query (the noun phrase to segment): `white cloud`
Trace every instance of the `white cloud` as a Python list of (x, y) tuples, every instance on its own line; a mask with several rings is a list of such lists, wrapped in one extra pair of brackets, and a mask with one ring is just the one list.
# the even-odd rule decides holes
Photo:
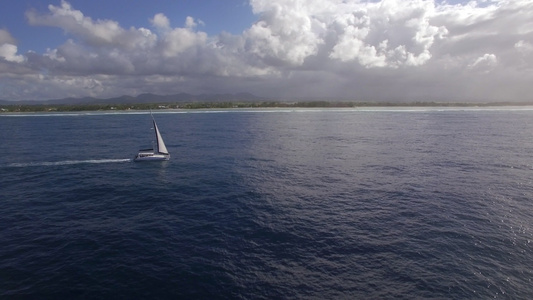
[(447, 33), (445, 26), (435, 26), (430, 24), (430, 19), (437, 14), (433, 1), (418, 0), (370, 2), (348, 1), (280, 1), (254, 0), (251, 4), (255, 12), (260, 14), (260, 20), (245, 33), (249, 50), (262, 58), (278, 60), (294, 65), (302, 65), (307, 58), (317, 55), (319, 51), (323, 51), (332, 59), (344, 62), (356, 62), (365, 67), (381, 67), (416, 66), (425, 64), (431, 57), (430, 49), (436, 39), (443, 39)]
[(111, 43), (114, 39), (124, 31), (115, 21), (101, 21), (103, 20), (94, 21), (89, 17), (84, 16), (82, 12), (78, 10), (74, 10), (68, 2), (61, 0), (61, 6), (57, 7), (52, 5), (48, 6), (50, 13), (51, 14), (41, 15), (33, 11), (27, 12), (26, 16), (30, 24), (35, 25), (55, 26), (62, 28), (66, 31), (79, 37), (92, 44), (98, 45)]
[[(60, 7), (49, 5), (49, 14), (40, 14), (34, 11), (28, 11), (27, 16), (30, 24), (60, 27), (75, 37), (75, 38), (42, 56), (55, 62), (45, 61), (38, 63), (59, 72), (73, 72), (79, 74), (131, 74), (139, 71), (152, 73), (163, 67), (167, 67), (174, 64), (167, 62), (164, 58), (174, 57), (188, 50), (205, 44), (207, 37), (206, 33), (192, 31), (192, 28), (171, 28), (169, 19), (162, 13), (157, 14), (150, 20), (153, 26), (159, 30), (159, 36), (146, 28), (137, 28), (123, 29), (117, 22), (110, 20), (94, 20), (75, 9), (66, 1), (62, 1)], [(186, 22), (189, 27), (197, 26), (193, 18), (187, 18)]]
[(153, 19), (151, 19), (151, 22), (153, 26), (163, 29), (169, 29), (170, 27), (170, 22), (168, 18), (162, 13), (159, 13), (155, 15)]
[(203, 33), (199, 33), (195, 32), (188, 28), (175, 28), (169, 32), (164, 35), (161, 41), (162, 52), (165, 57), (175, 57), (183, 52), (196, 46), (200, 46), (204, 45), (207, 39), (207, 34)]
[(408, 1), (384, 1), (377, 3), (368, 3), (362, 4), (358, 2), (346, 8), (346, 13), (339, 16), (331, 26), (336, 31), (338, 41), (330, 53), (330, 57), (344, 61), (356, 60), (365, 67), (396, 67), (404, 65), (411, 66), (417, 66), (425, 64), (431, 57), (430, 49), (436, 39), (443, 39), (448, 32), (444, 26), (436, 26), (430, 25), (429, 19), (435, 15), (435, 8), (432, 1), (410, 0)]
[(301, 65), (307, 57), (317, 54), (318, 46), (324, 42), (322, 36), (324, 28), (322, 22), (317, 18), (313, 17), (313, 10), (318, 1), (306, 1), (302, 0), (286, 1), (252, 0), (251, 3), (254, 12), (260, 15), (260, 20), (251, 26), (244, 34), (246, 41), (246, 50), (255, 55), (263, 59), (276, 63), (279, 61), (293, 65)]
[(497, 65), (498, 61), (496, 55), (487, 53), (482, 56), (475, 59), (475, 61), (468, 65), (469, 68), (474, 69), (488, 71)]
[[(471, 99), (484, 100), (507, 95), (510, 100), (530, 94), (533, 64), (533, 2), (529, 0), (483, 0), (451, 5), (439, 0), (385, 0), (379, 1), (343, 0), (250, 0), (250, 5), (258, 20), (240, 35), (222, 34), (210, 36), (198, 29), (204, 22), (191, 16), (183, 20), (170, 20), (163, 12), (147, 19), (151, 28), (123, 28), (115, 20), (94, 20), (63, 0), (58, 6), (50, 5), (45, 13), (31, 10), (26, 13), (29, 24), (37, 26), (51, 26), (63, 29), (69, 37), (61, 46), (51, 45), (46, 53), (18, 54), (15, 39), (5, 30), (0, 30), (0, 79), (30, 72), (45, 77), (34, 83), (47, 87), (47, 96), (55, 89), (62, 96), (61, 92), (75, 94), (77, 82), (79, 96), (100, 93), (104, 95), (150, 92), (166, 93), (185, 91), (213, 91), (230, 89), (253, 92), (266, 96), (314, 96), (360, 98), (372, 100), (452, 100)], [(21, 98), (14, 88), (11, 97)], [(69, 89), (60, 90), (61, 84)], [(171, 27), (180, 23), (184, 27)]]
[(25, 56), (17, 54), (18, 50), (15, 39), (11, 36), (10, 32), (4, 29), (0, 29), (0, 59), (2, 58), (9, 62), (15, 62), (20, 63), (25, 61)]
[(143, 28), (135, 29), (136, 28), (124, 29), (116, 21), (108, 20), (93, 20), (92, 18), (84, 16), (82, 12), (74, 9), (68, 2), (62, 0), (59, 7), (51, 5), (48, 6), (49, 14), (41, 14), (33, 10), (27, 11), (26, 16), (31, 25), (49, 26), (62, 28), (66, 32), (73, 35), (87, 45), (95, 47), (119, 47), (129, 49), (137, 47), (142, 47), (151, 46), (157, 37), (147, 29)]
[[(186, 16), (185, 26), (186, 28), (190, 28), (192, 29), (198, 26), (198, 24), (196, 20), (192, 17), (188, 16), (187, 18)], [(201, 21), (197, 21), (201, 24), (203, 24), (203, 22)]]
[(8, 61), (20, 63), (25, 61), (25, 57), (21, 55), (17, 55), (17, 46), (10, 44), (5, 43), (5, 44), (0, 45), (0, 58), (4, 57), (3, 58)]
[(529, 53), (533, 52), (533, 44), (525, 41), (524, 40), (520, 40), (514, 44), (515, 49), (522, 53)]

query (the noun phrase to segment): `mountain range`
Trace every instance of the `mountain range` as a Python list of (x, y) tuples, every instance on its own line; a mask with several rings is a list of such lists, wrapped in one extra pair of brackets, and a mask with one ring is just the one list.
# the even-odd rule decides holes
[(72, 105), (95, 104), (129, 104), (152, 103), (175, 103), (198, 102), (226, 102), (243, 101), (247, 102), (264, 101), (268, 99), (256, 96), (250, 93), (224, 94), (203, 94), (195, 95), (186, 93), (182, 93), (170, 95), (160, 95), (148, 93), (144, 93), (137, 96), (130, 96), (124, 95), (119, 97), (107, 98), (104, 99), (91, 97), (75, 98), (68, 98), (44, 100), (24, 100), (18, 101), (0, 100), (0, 105), (64, 105), (68, 104)]

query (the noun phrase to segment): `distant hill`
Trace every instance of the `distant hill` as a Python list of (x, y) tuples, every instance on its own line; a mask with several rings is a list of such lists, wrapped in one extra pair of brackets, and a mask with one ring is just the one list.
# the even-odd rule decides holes
[(128, 104), (151, 103), (169, 103), (202, 102), (221, 102), (244, 101), (249, 102), (264, 101), (268, 99), (256, 96), (250, 93), (224, 94), (204, 94), (196, 95), (184, 93), (169, 95), (160, 95), (148, 93), (144, 93), (137, 96), (123, 96), (103, 99), (91, 97), (75, 98), (68, 98), (44, 100), (40, 101), (36, 100), (28, 100), (16, 101), (0, 100), (0, 105), (56, 105), (69, 104), (73, 105), (90, 104)]

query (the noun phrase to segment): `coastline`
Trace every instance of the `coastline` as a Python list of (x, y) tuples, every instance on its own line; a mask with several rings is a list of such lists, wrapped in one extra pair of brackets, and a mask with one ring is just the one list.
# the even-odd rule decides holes
[[(206, 114), (229, 113), (307, 113), (330, 112), (358, 112), (362, 113), (367, 112), (413, 113), (452, 112), (496, 112), (525, 111), (523, 112), (533, 111), (533, 105), (501, 105), (497, 106), (376, 106), (354, 107), (282, 107), (224, 108), (203, 108), (193, 109), (171, 108), (151, 110), (155, 114)], [(4, 112), (0, 113), (0, 117), (23, 117), (40, 116), (44, 117), (63, 116), (72, 116), (123, 115), (150, 114), (150, 109), (144, 110), (94, 110), (72, 111), (22, 111)]]
[(508, 108), (519, 107), (523, 109), (529, 107), (533, 109), (533, 103), (517, 102), (495, 102), (479, 103), (457, 102), (351, 102), (317, 101), (307, 101), (305, 102), (203, 102), (181, 103), (152, 103), (110, 104), (59, 104), (55, 105), (49, 104), (13, 104), (0, 106), (0, 114), (23, 113), (57, 113), (80, 112), (142, 112), (147, 110), (164, 111), (217, 110), (215, 109), (232, 110), (236, 110), (249, 109), (253, 110), (274, 109), (366, 109), (377, 108), (381, 109), (390, 108), (398, 109), (433, 108), (486, 108)]

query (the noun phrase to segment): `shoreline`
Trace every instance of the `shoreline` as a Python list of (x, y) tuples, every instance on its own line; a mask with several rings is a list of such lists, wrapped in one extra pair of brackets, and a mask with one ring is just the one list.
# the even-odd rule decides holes
[(226, 110), (239, 109), (250, 109), (254, 110), (271, 109), (357, 109), (380, 108), (483, 108), (497, 107), (499, 108), (508, 107), (533, 107), (533, 103), (515, 102), (499, 102), (477, 103), (455, 102), (358, 102), (310, 101), (308, 102), (204, 102), (180, 103), (142, 103), (120, 104), (59, 104), (55, 105), (51, 104), (13, 104), (0, 106), (0, 114), (13, 113), (50, 113), (87, 112), (94, 111), (98, 112), (105, 111), (111, 112), (115, 111), (119, 112), (140, 112), (148, 110), (161, 111), (177, 110), (182, 111), (207, 110), (221, 109)]
[[(499, 105), (475, 106), (470, 106), (377, 106), (343, 107), (267, 107), (221, 108), (203, 108), (193, 109), (175, 108), (155, 109), (151, 111), (155, 114), (171, 114), (224, 113), (272, 113), (279, 112), (281, 113), (302, 112), (389, 112), (393, 113), (410, 112), (414, 113), (421, 112), (447, 112), (470, 111), (533, 111), (533, 105)], [(21, 116), (78, 116), (103, 115), (144, 114), (150, 113), (150, 109), (124, 110), (116, 110), (99, 110), (43, 111), (6, 111), (0, 112), (0, 116), (12, 117)]]

